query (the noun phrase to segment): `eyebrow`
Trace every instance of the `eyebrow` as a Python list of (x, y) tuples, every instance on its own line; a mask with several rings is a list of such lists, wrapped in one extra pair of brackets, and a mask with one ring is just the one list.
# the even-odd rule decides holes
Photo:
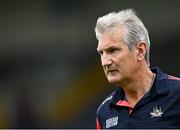
[[(113, 44), (113, 45), (108, 46), (104, 48), (103, 50), (108, 50), (108, 49), (116, 47), (117, 49), (117, 47), (120, 48), (120, 46), (116, 45)], [(102, 49), (98, 48), (97, 47), (97, 51), (101, 51)]]

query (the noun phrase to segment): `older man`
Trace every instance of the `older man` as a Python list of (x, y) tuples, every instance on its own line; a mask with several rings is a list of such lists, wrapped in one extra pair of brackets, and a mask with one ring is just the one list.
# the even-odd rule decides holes
[(163, 73), (159, 68), (150, 68), (149, 56), (150, 42), (148, 32), (141, 20), (140, 20), (132, 9), (125, 9), (127, 10), (122, 10), (116, 13), (117, 12), (110, 13), (102, 17), (98, 18), (95, 30), (98, 41), (97, 51), (99, 52), (101, 59), (103, 69), (108, 80), (112, 84), (118, 86), (117, 90), (115, 90), (112, 94), (108, 96), (100, 106), (97, 112), (97, 116), (96, 121), (97, 129), (114, 128), (180, 128), (180, 79)]

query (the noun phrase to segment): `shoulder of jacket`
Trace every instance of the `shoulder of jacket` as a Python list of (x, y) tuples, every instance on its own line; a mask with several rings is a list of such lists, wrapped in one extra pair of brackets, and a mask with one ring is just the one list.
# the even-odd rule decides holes
[(106, 98), (100, 105), (97, 111), (98, 114), (104, 107), (109, 106), (112, 101), (113, 98), (116, 91), (113, 91), (110, 95), (106, 97)]

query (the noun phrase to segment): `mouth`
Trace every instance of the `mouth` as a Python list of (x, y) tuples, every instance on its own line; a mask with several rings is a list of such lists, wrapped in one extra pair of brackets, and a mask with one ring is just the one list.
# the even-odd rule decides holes
[(111, 74), (112, 73), (117, 72), (117, 70), (109, 70), (108, 69), (107, 74)]

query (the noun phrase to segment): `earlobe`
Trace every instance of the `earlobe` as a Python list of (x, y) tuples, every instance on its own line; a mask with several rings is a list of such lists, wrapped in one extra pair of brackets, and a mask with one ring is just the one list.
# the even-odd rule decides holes
[(147, 51), (147, 46), (145, 42), (143, 41), (142, 41), (138, 43), (137, 46), (137, 60), (139, 61), (143, 61), (141, 60), (145, 59), (146, 49)]

